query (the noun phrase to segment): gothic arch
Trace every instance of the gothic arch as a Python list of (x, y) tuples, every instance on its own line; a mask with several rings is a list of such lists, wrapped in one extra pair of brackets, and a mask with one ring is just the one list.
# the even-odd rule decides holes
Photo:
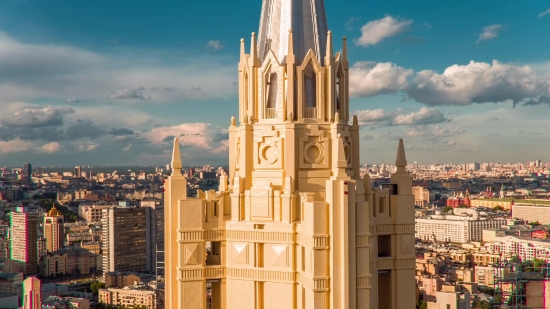
[[(325, 87), (324, 82), (324, 72), (323, 68), (317, 59), (317, 58), (311, 49), (310, 49), (301, 65), (297, 67), (298, 87), (297, 97), (298, 101), (298, 119), (302, 120), (304, 118), (320, 118), (319, 115), (324, 115), (325, 103), (325, 95), (324, 91)], [(305, 73), (310, 65), (315, 73), (316, 79), (315, 87), (316, 101), (315, 117), (306, 117), (305, 110), (306, 112), (305, 89)]]

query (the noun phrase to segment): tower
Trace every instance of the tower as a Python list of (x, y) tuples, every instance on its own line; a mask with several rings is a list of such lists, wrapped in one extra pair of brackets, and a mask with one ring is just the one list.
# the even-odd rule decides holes
[(35, 277), (29, 277), (23, 281), (23, 298), (22, 296), (23, 304), (22, 309), (41, 309), (41, 284), (40, 280)]
[(63, 216), (60, 211), (56, 209), (55, 204), (53, 206), (44, 218), (44, 235), (43, 235), (46, 239), (46, 247), (48, 252), (55, 252), (64, 245), (64, 234), (63, 225), (64, 221)]
[[(239, 69), (239, 116), (231, 119), (229, 131), (229, 176), (221, 175), (219, 191), (199, 191), (195, 199), (186, 198), (186, 180), (181, 173), (179, 142), (175, 138), (172, 162), (172, 175), (165, 183), (165, 206), (166, 306), (170, 308), (205, 308), (207, 300), (213, 308), (267, 308), (409, 309), (415, 306), (414, 198), (412, 191), (412, 180), (405, 168), (407, 164), (403, 142), (399, 142), (396, 162), (397, 170), (391, 177), (391, 183), (380, 190), (371, 188), (369, 176), (359, 177), (359, 125), (356, 117), (349, 118), (348, 74), (347, 45), (344, 37), (341, 52), (334, 53), (332, 33), (327, 28), (323, 0), (263, 0), (259, 37), (253, 32), (248, 54), (243, 39), (241, 43)], [(210, 287), (211, 298), (203, 297), (206, 286)]]
[(10, 233), (11, 237), (10, 244), (10, 259), (23, 262), (25, 263), (25, 274), (38, 274), (38, 262), (37, 233), (38, 213), (28, 213), (25, 207), (21, 207), (15, 212), (10, 212)]

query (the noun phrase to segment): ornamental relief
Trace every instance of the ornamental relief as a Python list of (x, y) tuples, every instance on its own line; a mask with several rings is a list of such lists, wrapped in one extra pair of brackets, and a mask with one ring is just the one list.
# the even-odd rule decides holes
[(282, 156), (283, 152), (284, 138), (280, 136), (280, 132), (276, 130), (272, 125), (263, 130), (255, 132), (254, 145), (254, 149), (255, 167), (258, 169), (281, 169), (283, 163)]
[(325, 136), (325, 130), (319, 130), (317, 126), (309, 126), (310, 129), (305, 132), (305, 136), (299, 138), (299, 162), (300, 168), (324, 169), (329, 167), (330, 151), (330, 139)]

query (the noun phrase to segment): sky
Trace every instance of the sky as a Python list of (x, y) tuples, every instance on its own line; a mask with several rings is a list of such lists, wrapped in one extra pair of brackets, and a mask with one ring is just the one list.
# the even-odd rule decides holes
[[(169, 163), (173, 136), (180, 136), (184, 165), (227, 164), (229, 118), (238, 113), (237, 81), (240, 38), (250, 42), (251, 32), (258, 32), (261, 0), (211, 1), (131, 1), (3, 0), (0, 10), (0, 166), (22, 166), (26, 161), (38, 165), (105, 165), (138, 164), (163, 165)], [(408, 161), (424, 164), (441, 163), (550, 161), (550, 3), (546, 0), (515, 1), (490, 0), (480, 1), (389, 0), (383, 1), (325, 0), (327, 19), (338, 51), (341, 47), (341, 37), (347, 37), (350, 65), (350, 112), (358, 116), (361, 126), (361, 163), (373, 164), (394, 162), (399, 137), (405, 140)]]

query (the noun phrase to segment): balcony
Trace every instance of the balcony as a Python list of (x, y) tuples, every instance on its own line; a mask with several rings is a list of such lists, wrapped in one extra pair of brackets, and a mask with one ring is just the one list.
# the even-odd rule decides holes
[(276, 108), (266, 108), (265, 117), (265, 119), (276, 119), (277, 117), (277, 113)]
[(305, 107), (304, 110), (304, 114), (303, 118), (317, 118), (317, 109), (314, 107)]

